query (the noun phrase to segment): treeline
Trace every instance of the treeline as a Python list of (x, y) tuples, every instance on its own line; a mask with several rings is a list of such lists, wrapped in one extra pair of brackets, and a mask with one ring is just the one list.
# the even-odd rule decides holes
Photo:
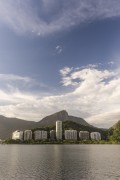
[(37, 144), (35, 145), (40, 144), (120, 144), (120, 141), (116, 141), (102, 140), (97, 141), (99, 140), (75, 140), (77, 141), (73, 140), (61, 140), (57, 141), (59, 140), (53, 140), (55, 141), (51, 140), (47, 139), (48, 140), (38, 140), (34, 141), (36, 140), (30, 140), (26, 141), (14, 140), (11, 139), (7, 140), (3, 143), (8, 144)]

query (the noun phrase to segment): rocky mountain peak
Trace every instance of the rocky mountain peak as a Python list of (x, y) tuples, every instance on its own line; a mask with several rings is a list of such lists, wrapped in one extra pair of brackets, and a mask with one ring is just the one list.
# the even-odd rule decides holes
[(61, 110), (63, 111), (60, 111), (54, 114), (57, 118), (59, 120), (68, 120), (68, 114), (66, 110)]

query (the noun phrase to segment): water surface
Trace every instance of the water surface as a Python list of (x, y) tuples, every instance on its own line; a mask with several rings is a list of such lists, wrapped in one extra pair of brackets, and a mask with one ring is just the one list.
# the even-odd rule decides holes
[(108, 180), (120, 180), (120, 145), (0, 145), (0, 180), (39, 180), (103, 180), (101, 179)]

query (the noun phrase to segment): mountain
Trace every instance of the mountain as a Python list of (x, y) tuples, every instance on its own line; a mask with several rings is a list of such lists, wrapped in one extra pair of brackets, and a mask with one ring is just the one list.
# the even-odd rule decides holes
[(14, 131), (19, 129), (20, 130), (30, 129), (34, 127), (36, 127), (36, 122), (23, 120), (15, 118), (8, 118), (1, 115), (0, 116), (0, 139), (6, 139), (11, 137), (13, 131)]
[(2, 139), (6, 139), (11, 137), (13, 131), (18, 130), (32, 129), (36, 128), (52, 126), (55, 126), (56, 121), (59, 120), (63, 121), (63, 122), (67, 121), (71, 121), (76, 123), (82, 126), (90, 127), (94, 127), (92, 126), (85, 121), (84, 119), (72, 116), (69, 116), (67, 112), (64, 110), (61, 111), (56, 113), (48, 116), (44, 118), (40, 121), (39, 122), (29, 121), (24, 120), (15, 118), (9, 118), (2, 116), (0, 116), (0, 138)]
[(40, 126), (45, 127), (55, 125), (57, 119), (58, 120), (63, 121), (63, 122), (66, 121), (72, 121), (85, 126), (91, 126), (91, 125), (87, 123), (84, 119), (72, 116), (69, 116), (67, 112), (64, 110), (61, 111), (51, 115), (44, 118), (40, 121), (38, 123)]

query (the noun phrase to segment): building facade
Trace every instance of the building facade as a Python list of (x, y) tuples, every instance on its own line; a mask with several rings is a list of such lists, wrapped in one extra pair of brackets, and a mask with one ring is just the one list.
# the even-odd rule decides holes
[(34, 140), (41, 140), (42, 138), (42, 134), (40, 130), (36, 130), (35, 132), (34, 130)]
[(17, 130), (13, 132), (12, 135), (12, 139), (15, 140), (21, 140), (22, 142), (23, 138), (23, 131)]
[(56, 139), (55, 130), (51, 130), (50, 133), (50, 138), (51, 140), (55, 140)]
[(24, 138), (25, 142), (27, 140), (32, 140), (32, 131), (30, 130), (25, 130), (24, 133)]
[(91, 140), (101, 140), (101, 134), (98, 132), (91, 132), (90, 137), (91, 135)]
[(45, 140), (47, 139), (47, 131), (42, 130), (42, 139)]
[(47, 131), (41, 130), (43, 131), (39, 130), (35, 130), (37, 131), (34, 131), (34, 139), (37, 140), (46, 140), (47, 138)]
[(89, 140), (90, 136), (89, 138), (89, 132), (87, 131), (80, 131), (79, 134), (79, 138), (82, 140)]
[(58, 140), (62, 140), (62, 121), (56, 121), (56, 139)]
[(77, 140), (77, 131), (75, 130), (65, 130), (65, 140)]

